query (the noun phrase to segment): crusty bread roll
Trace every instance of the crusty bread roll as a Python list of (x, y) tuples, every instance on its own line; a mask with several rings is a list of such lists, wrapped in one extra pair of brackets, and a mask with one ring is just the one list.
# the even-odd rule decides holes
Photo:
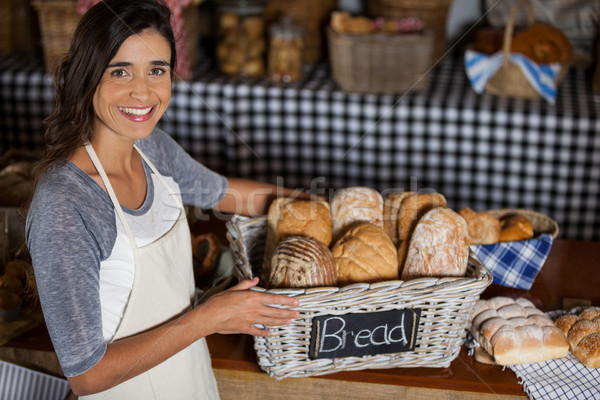
[(499, 239), (500, 242), (525, 240), (534, 237), (534, 230), (531, 221), (526, 217), (522, 215), (511, 215), (504, 217), (500, 220), (501, 228)]
[(398, 213), (397, 232), (399, 240), (405, 240), (410, 237), (418, 220), (430, 210), (437, 207), (446, 207), (447, 203), (445, 197), (439, 193), (410, 193), (403, 198)]
[(281, 241), (277, 246), (271, 263), (272, 267), (269, 279), (269, 286), (275, 288), (301, 288), (325, 286), (333, 286), (337, 285), (337, 273), (333, 256), (329, 248), (319, 241), (311, 237), (301, 236), (290, 236)]
[[(551, 319), (533, 305), (529, 300), (522, 298), (515, 300), (505, 297), (500, 297), (487, 300), (479, 300), (474, 307), (473, 317), (470, 332), (481, 348), (496, 363), (502, 365), (511, 365), (538, 362), (567, 356), (569, 347), (565, 337), (561, 330), (555, 326)], [(481, 351), (477, 359), (487, 363), (491, 361), (482, 355)]]
[(436, 276), (464, 276), (466, 272), (469, 251), (468, 234), (466, 223), (462, 217), (449, 208), (439, 207), (430, 210), (419, 220), (411, 236), (405, 262), (401, 274), (401, 279), (406, 280), (419, 277)]
[(346, 231), (355, 225), (366, 222), (376, 225), (383, 229), (383, 199), (380, 193), (374, 189), (367, 187), (357, 187), (344, 188), (336, 192), (331, 202), (331, 213), (333, 240), (335, 241), (342, 237)]
[(331, 217), (328, 203), (324, 201), (315, 202), (306, 200), (300, 200), (288, 197), (281, 197), (274, 200), (269, 207), (264, 257), (263, 258), (263, 271), (262, 275), (263, 281), (269, 281), (271, 261), (277, 244), (283, 239), (287, 237), (296, 235), (312, 237), (322, 242), (328, 247), (331, 243), (332, 238), (331, 227)]
[(596, 368), (600, 367), (600, 332), (595, 332), (589, 335), (588, 335), (581, 340), (578, 345), (574, 352), (575, 357), (581, 361), (586, 367), (591, 368)]
[(400, 192), (390, 193), (385, 196), (383, 210), (384, 231), (389, 235), (395, 245), (398, 245), (399, 241), (398, 234), (398, 216), (402, 201), (407, 195), (416, 193), (415, 192)]
[(362, 223), (351, 228), (334, 244), (332, 251), (337, 269), (338, 283), (342, 285), (359, 282), (374, 282), (398, 279), (398, 272), (396, 248), (387, 234), (378, 226), (368, 223)]
[(567, 314), (560, 317), (555, 321), (555, 325), (563, 332), (567, 339), (572, 352), (578, 360), (588, 368), (596, 368), (600, 367), (600, 308), (590, 307), (582, 311), (579, 315), (571, 314)]
[(312, 237), (318, 240), (327, 246), (331, 245), (332, 237), (332, 232), (330, 211), (328, 202), (319, 202), (304, 200), (296, 200), (289, 202), (285, 202), (282, 207), (276, 229), (276, 241), (278, 242), (287, 237), (296, 235)]
[(465, 220), (467, 224), (469, 235), (469, 243), (472, 245), (478, 245), (493, 244), (498, 242), (500, 238), (501, 226), (499, 219), (484, 211), (477, 212), (467, 207), (465, 208), (461, 208), (458, 212)]

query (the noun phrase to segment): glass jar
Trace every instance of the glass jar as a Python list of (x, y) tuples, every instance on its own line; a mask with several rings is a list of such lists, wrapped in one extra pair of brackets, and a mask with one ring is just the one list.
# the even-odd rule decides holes
[(301, 79), (302, 75), (303, 56), (304, 46), (304, 32), (302, 28), (297, 25), (288, 17), (283, 17), (280, 22), (272, 24), (269, 29), (270, 35), (268, 65), (269, 76), (271, 80), (279, 82), (293, 82)]
[(220, 70), (225, 74), (256, 77), (265, 75), (265, 56), (266, 44), (265, 21), (263, 14), (265, 4), (263, 0), (219, 0), (218, 4), (219, 18), (218, 30), (217, 59)]

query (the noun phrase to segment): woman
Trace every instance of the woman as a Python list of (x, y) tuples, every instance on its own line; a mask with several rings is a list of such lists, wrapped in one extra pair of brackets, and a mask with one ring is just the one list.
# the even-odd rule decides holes
[(296, 299), (248, 290), (257, 284), (257, 280), (244, 281), (191, 310), (194, 293), (190, 237), (182, 203), (229, 212), (249, 214), (264, 212), (276, 187), (243, 180), (227, 179), (194, 162), (169, 136), (155, 127), (169, 104), (175, 48), (168, 7), (154, 0), (110, 0), (97, 4), (85, 14), (75, 32), (69, 53), (56, 72), (55, 87), (57, 107), (46, 122), (45, 153), (27, 219), (27, 242), (32, 258), (44, 315), (58, 358), (75, 395), (106, 399), (219, 398), (204, 337), (213, 333), (242, 333), (265, 336), (269, 333), (253, 324), (282, 325), (299, 316), (297, 312), (272, 306), (298, 306)]

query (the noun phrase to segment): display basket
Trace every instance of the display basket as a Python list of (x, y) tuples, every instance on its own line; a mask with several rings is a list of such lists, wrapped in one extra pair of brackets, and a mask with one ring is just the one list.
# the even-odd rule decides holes
[(534, 231), (533, 237), (525, 240), (511, 241), (482, 245), (471, 245), (471, 249), (492, 273), (494, 278), (493, 283), (503, 286), (527, 290), (531, 288), (536, 277), (542, 268), (550, 252), (554, 239), (558, 236), (559, 230), (557, 222), (544, 214), (532, 210), (513, 208), (505, 208), (485, 211), (489, 214), (499, 219), (509, 216), (518, 215), (527, 217), (531, 223)]
[(63, 55), (67, 53), (70, 43), (71, 36), (75, 29), (81, 17), (77, 11), (77, 1), (73, 0), (37, 0), (32, 3), (37, 12), (40, 28), (44, 58), (44, 64), (47, 72), (51, 72), (55, 69)]
[[(256, 290), (296, 297), (301, 303), (295, 308), (301, 315), (288, 325), (267, 327), (271, 332), (269, 337), (255, 337), (255, 349), (260, 367), (274, 378), (304, 377), (328, 374), (341, 371), (403, 367), (447, 367), (458, 355), (471, 322), (471, 312), (481, 293), (492, 281), (492, 275), (475, 256), (470, 254), (466, 277), (422, 278), (405, 281), (388, 281), (369, 284), (365, 283), (352, 284), (344, 287), (322, 287), (302, 289), (270, 289), (256, 288)], [(320, 317), (332, 316), (357, 320), (386, 312), (407, 311), (420, 312), (420, 317), (414, 320), (413, 331), (413, 347), (410, 351), (332, 358), (314, 358), (314, 325)], [(227, 235), (235, 264), (234, 271), (239, 279), (248, 279), (255, 276), (260, 276), (266, 235), (267, 216), (250, 218), (234, 215), (227, 225)]]
[[(535, 17), (533, 8), (529, 0), (521, 0), (513, 7), (505, 28), (502, 48), (503, 56), (503, 62), (501, 66), (491, 78), (487, 82), (485, 86), (485, 91), (496, 95), (503, 96), (530, 99), (536, 99), (541, 98), (540, 93), (534, 88), (529, 80), (523, 73), (519, 66), (509, 61), (511, 45), (515, 26), (515, 20), (522, 7), (526, 7), (528, 14), (528, 22), (531, 27), (535, 22)], [(570, 62), (564, 62), (561, 67), (555, 79), (556, 87), (562, 82), (569, 68)]]
[(332, 75), (337, 84), (346, 92), (373, 93), (391, 94), (411, 90), (424, 90), (428, 84), (428, 72), (431, 67), (431, 54), (433, 47), (433, 37), (427, 29), (422, 33), (410, 33), (388, 34), (383, 33), (367, 34), (341, 34), (328, 26), (327, 34)]
[(380, 17), (398, 19), (413, 17), (419, 18), (425, 22), (425, 26), (433, 32), (434, 41), (431, 56), (434, 62), (443, 57), (447, 49), (446, 40), (446, 27), (447, 19), (453, 0), (370, 0), (366, 2), (368, 14), (373, 18)]

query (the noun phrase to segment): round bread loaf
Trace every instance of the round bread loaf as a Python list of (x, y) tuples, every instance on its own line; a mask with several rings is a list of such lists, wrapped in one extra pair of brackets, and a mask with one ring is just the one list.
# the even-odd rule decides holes
[(270, 286), (274, 288), (303, 288), (325, 286), (333, 286), (337, 285), (337, 273), (333, 256), (329, 248), (319, 241), (313, 238), (304, 236), (291, 236), (282, 240), (276, 247), (271, 263), (271, 268), (269, 280)]
[(369, 187), (349, 187), (336, 192), (331, 202), (331, 208), (332, 230), (334, 241), (342, 237), (346, 231), (353, 226), (364, 222), (368, 222), (377, 226), (383, 229), (383, 198), (379, 192)]
[(464, 276), (466, 272), (469, 252), (468, 231), (465, 220), (457, 213), (448, 208), (436, 207), (427, 212), (418, 222), (411, 236), (406, 256), (406, 260), (402, 269), (401, 280), (407, 280), (420, 277), (443, 276)]
[(391, 239), (381, 227), (368, 223), (362, 223), (351, 228), (333, 245), (332, 252), (336, 262), (338, 281), (340, 285), (361, 282), (374, 282), (398, 279), (397, 251)]

